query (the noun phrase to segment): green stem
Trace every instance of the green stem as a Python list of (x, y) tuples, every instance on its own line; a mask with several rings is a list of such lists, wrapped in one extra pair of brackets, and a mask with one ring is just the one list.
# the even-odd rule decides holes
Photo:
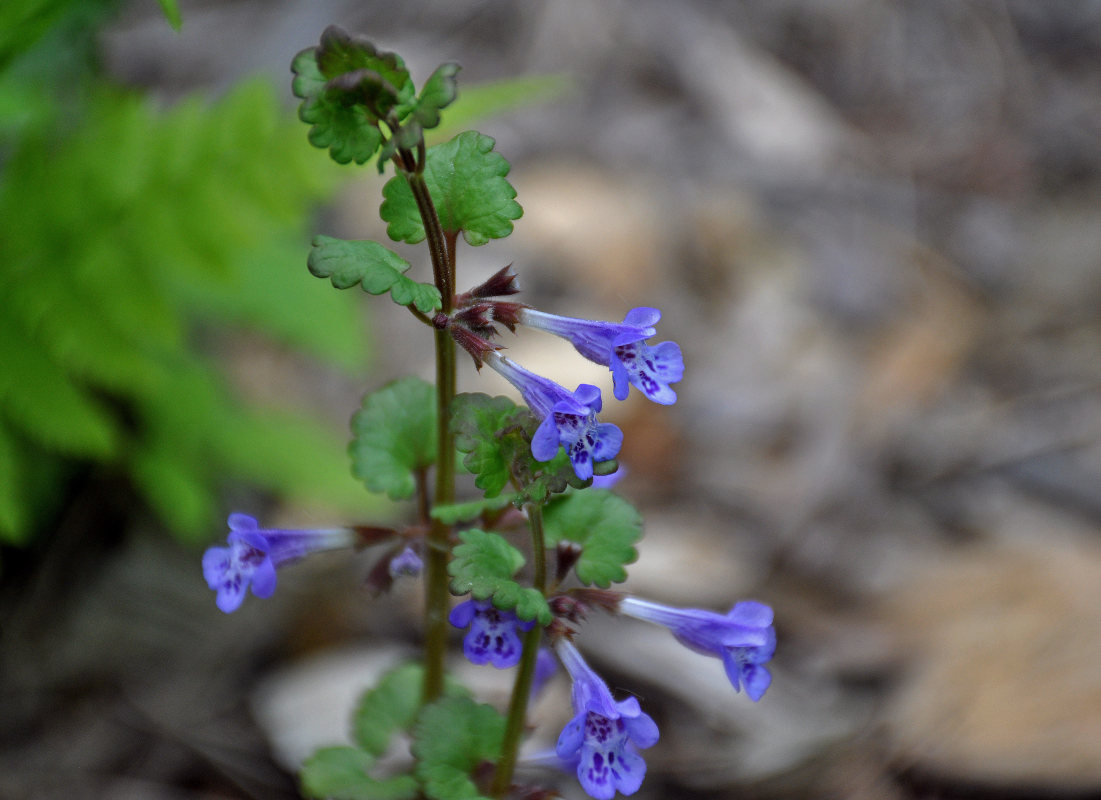
[[(447, 617), (450, 607), (447, 567), (449, 556), (451, 527), (437, 520), (432, 520), (427, 543), (425, 565), (425, 600), (424, 703), (432, 702), (442, 694), (444, 685), (444, 665), (448, 641)], [(456, 392), (456, 358), (454, 341), (447, 330), (435, 329), (435, 346), (437, 402), (437, 442), (436, 478), (433, 502), (436, 506), (453, 504), (455, 491), (455, 447), (450, 425), (451, 406)], [(423, 149), (418, 160), (409, 150), (399, 150), (394, 160), (409, 184), (424, 226), (432, 263), (434, 284), (441, 293), (443, 314), (451, 312), (454, 289), (454, 249), (449, 247), (423, 175), (424, 157)]]
[[(537, 623), (524, 636), (522, 654), (510, 701), (501, 757), (497, 765), (489, 795), (495, 798), (503, 798), (510, 787), (525, 727), (527, 707), (533, 681), (537, 654), (542, 636), (542, 629)], [(546, 553), (541, 504), (530, 504), (528, 508), (530, 525), (532, 534), (534, 587), (544, 594), (546, 590)]]
[[(444, 682), (444, 664), (448, 640), (447, 618), (450, 606), (447, 570), (451, 529), (449, 525), (433, 518), (430, 526), (425, 566), (425, 663), (424, 702), (431, 702), (442, 694)], [(454, 502), (455, 466), (454, 437), (450, 428), (450, 408), (455, 395), (455, 353), (454, 342), (446, 330), (436, 330), (435, 334), (436, 360), (438, 443), (434, 506), (448, 505)]]

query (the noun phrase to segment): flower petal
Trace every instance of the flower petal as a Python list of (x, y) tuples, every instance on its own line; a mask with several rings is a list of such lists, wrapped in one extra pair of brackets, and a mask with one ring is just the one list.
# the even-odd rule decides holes
[(608, 766), (606, 756), (604, 751), (589, 747), (584, 747), (581, 752), (581, 758), (577, 772), (579, 780), (585, 792), (596, 800), (611, 800), (614, 796), (616, 791), (614, 779)]
[(587, 713), (583, 711), (577, 715), (563, 728), (556, 745), (556, 753), (560, 758), (568, 759), (575, 755), (582, 745), (584, 736), (584, 721)]
[(253, 573), (251, 582), (253, 594), (258, 597), (263, 598), (268, 598), (275, 592), (277, 578), (275, 566), (270, 558), (264, 558), (255, 568)]
[(641, 327), (650, 327), (656, 324), (661, 318), (661, 313), (659, 309), (650, 307), (637, 307), (630, 310), (625, 316), (624, 323), (626, 325)]
[(224, 547), (211, 547), (205, 551), (202, 560), (203, 573), (210, 589), (218, 589), (230, 567), (231, 549)]
[(467, 600), (455, 606), (451, 611), (448, 618), (451, 625), (457, 628), (462, 629), (467, 628), (471, 623), (476, 612), (475, 600)]
[(640, 749), (644, 749), (656, 744), (660, 737), (658, 727), (650, 715), (641, 712), (635, 717), (622, 717), (631, 742)]
[[(631, 795), (638, 791), (646, 774), (646, 764), (644, 759), (638, 754), (627, 748), (622, 748), (614, 754), (616, 759), (610, 766), (616, 788), (624, 795)], [(613, 755), (609, 752), (609, 758)]]
[(774, 616), (772, 608), (762, 603), (755, 601), (743, 601), (735, 604), (726, 615), (727, 619), (736, 624), (751, 627), (766, 627), (773, 624)]
[(769, 670), (764, 666), (752, 664), (747, 664), (743, 667), (742, 676), (746, 693), (754, 702), (759, 701), (771, 683), (772, 676)]
[(594, 461), (605, 461), (615, 458), (621, 450), (624, 436), (621, 430), (616, 425), (609, 423), (598, 423), (593, 433), (594, 443), (592, 450), (592, 457)]
[(229, 515), (227, 522), (231, 531), (246, 531), (257, 530), (259, 527), (258, 521), (252, 516), (242, 513), (233, 513)]
[(549, 461), (556, 457), (561, 444), (560, 437), (553, 415), (548, 415), (540, 424), (533, 437), (531, 447), (532, 456), (538, 461)]

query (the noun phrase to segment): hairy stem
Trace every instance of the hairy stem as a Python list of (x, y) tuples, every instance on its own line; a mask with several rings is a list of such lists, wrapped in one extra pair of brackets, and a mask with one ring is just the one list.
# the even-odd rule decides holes
[[(442, 694), (444, 683), (444, 665), (448, 640), (447, 618), (450, 605), (447, 570), (451, 527), (437, 520), (431, 520), (425, 562), (425, 600), (424, 702), (431, 702)], [(423, 148), (419, 148), (417, 158), (408, 150), (399, 150), (393, 159), (409, 184), (424, 226), (432, 264), (434, 283), (442, 296), (442, 314), (450, 313), (454, 291), (454, 247), (449, 248), (423, 174), (425, 160)], [(454, 467), (455, 463), (454, 437), (450, 425), (450, 410), (455, 394), (455, 343), (447, 330), (434, 330), (436, 368), (437, 410), (437, 456), (433, 506), (447, 505), (454, 501), (455, 481)]]
[[(524, 730), (528, 702), (534, 677), (536, 658), (542, 635), (542, 629), (537, 623), (524, 636), (522, 654), (510, 701), (501, 757), (497, 765), (490, 792), (493, 798), (503, 798), (512, 784), (512, 778)], [(541, 505), (533, 503), (528, 508), (532, 539), (534, 576), (533, 581), (534, 587), (545, 594), (546, 588), (546, 554)]]
[[(448, 637), (447, 619), (450, 603), (447, 568), (449, 553), (450, 526), (433, 518), (429, 531), (425, 575), (426, 606), (425, 611), (425, 669), (424, 700), (429, 703), (441, 695), (444, 683), (444, 666)], [(455, 351), (454, 342), (446, 330), (436, 330), (435, 334), (436, 360), (438, 446), (434, 506), (446, 505), (454, 502), (455, 466), (454, 437), (450, 428), (450, 407), (455, 395)]]

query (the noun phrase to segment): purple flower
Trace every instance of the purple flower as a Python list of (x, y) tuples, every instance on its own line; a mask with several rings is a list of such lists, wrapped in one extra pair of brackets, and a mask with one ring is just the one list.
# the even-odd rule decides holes
[(416, 577), (421, 574), (424, 564), (421, 558), (411, 546), (406, 546), (401, 552), (390, 560), (388, 570), (390, 577), (395, 579), (401, 577)]
[(623, 433), (614, 424), (597, 422), (596, 417), (602, 406), (600, 391), (597, 387), (583, 383), (572, 393), (556, 383), (526, 370), (494, 351), (485, 356), (485, 361), (519, 390), (525, 401), (541, 422), (532, 440), (531, 453), (537, 461), (549, 461), (557, 455), (559, 446), (564, 446), (576, 474), (582, 481), (593, 477), (593, 462), (610, 460), (617, 455), (622, 445)]
[(518, 663), (522, 653), (522, 644), (518, 631), (529, 631), (535, 622), (521, 622), (512, 611), (503, 611), (494, 607), (491, 602), (470, 599), (454, 607), (449, 616), (449, 623), (459, 629), (470, 627), (463, 641), (464, 654), (473, 664), (482, 665), (488, 662), (498, 669), (508, 668)]
[(545, 685), (554, 675), (557, 670), (557, 662), (550, 650), (541, 647), (537, 652), (532, 684), (530, 692), (530, 699), (539, 695)]
[(556, 646), (558, 654), (573, 680), (572, 703), (575, 715), (560, 734), (556, 747), (558, 757), (567, 761), (577, 759), (577, 775), (584, 791), (597, 800), (610, 800), (618, 790), (626, 796), (639, 790), (646, 771), (646, 764), (635, 748), (648, 748), (658, 741), (659, 733), (653, 718), (641, 711), (637, 698), (631, 697), (616, 703), (606, 683), (588, 666), (571, 642), (562, 639)]
[(773, 611), (769, 606), (753, 601), (739, 602), (725, 615), (705, 610), (679, 609), (627, 596), (620, 602), (619, 611), (623, 614), (667, 627), (682, 644), (698, 652), (718, 657), (722, 660), (727, 676), (736, 691), (744, 686), (747, 695), (754, 701), (759, 701), (771, 683), (771, 673), (763, 665), (771, 659), (776, 647), (776, 636), (773, 624)]
[(206, 550), (202, 560), (203, 572), (210, 588), (216, 591), (216, 604), (224, 613), (231, 613), (241, 605), (250, 584), (254, 595), (265, 599), (273, 594), (276, 584), (276, 568), (287, 562), (299, 559), (313, 552), (354, 546), (357, 540), (355, 531), (347, 528), (316, 530), (260, 530), (256, 519), (246, 514), (234, 513), (229, 516), (228, 547), (212, 547)]
[(627, 473), (627, 468), (624, 464), (620, 463), (616, 471), (607, 475), (593, 477), (592, 489), (612, 489)]
[(656, 335), (655, 323), (662, 317), (658, 308), (638, 307), (628, 312), (622, 324), (563, 317), (525, 308), (519, 311), (518, 318), (522, 324), (543, 330), (569, 340), (583, 357), (610, 368), (613, 374), (614, 396), (621, 401), (627, 398), (629, 385), (633, 385), (654, 402), (668, 406), (676, 402), (676, 392), (668, 385), (682, 380), (684, 367), (681, 350), (675, 342), (664, 342), (652, 347), (644, 341)]

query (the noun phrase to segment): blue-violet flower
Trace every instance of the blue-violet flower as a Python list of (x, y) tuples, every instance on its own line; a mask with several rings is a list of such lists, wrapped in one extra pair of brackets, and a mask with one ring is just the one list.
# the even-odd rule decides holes
[(464, 655), (474, 664), (481, 665), (488, 663), (499, 669), (510, 668), (519, 662), (522, 652), (522, 644), (518, 631), (529, 631), (535, 621), (521, 622), (512, 611), (499, 610), (490, 602), (470, 599), (454, 607), (449, 615), (449, 623), (459, 629), (470, 627), (463, 640)]
[(550, 314), (525, 307), (518, 312), (518, 319), (522, 324), (542, 330), (569, 340), (582, 356), (594, 362), (610, 368), (613, 374), (614, 396), (621, 401), (627, 398), (629, 385), (633, 385), (654, 402), (668, 406), (676, 402), (676, 392), (668, 385), (682, 380), (684, 369), (683, 355), (676, 342), (668, 341), (651, 347), (644, 341), (656, 335), (654, 325), (662, 315), (657, 308), (641, 307), (632, 309), (621, 323), (617, 323), (571, 318)]
[(674, 608), (632, 597), (624, 597), (619, 606), (620, 613), (667, 627), (682, 644), (695, 651), (720, 658), (730, 681), (736, 691), (744, 686), (747, 695), (754, 701), (758, 701), (770, 685), (772, 676), (764, 664), (772, 658), (776, 647), (776, 636), (773, 624), (773, 611), (769, 606), (755, 601), (738, 602), (726, 615), (706, 610)]
[(584, 481), (593, 477), (593, 462), (612, 459), (619, 453), (623, 439), (622, 431), (614, 424), (597, 422), (596, 417), (602, 406), (599, 387), (581, 383), (573, 393), (549, 379), (530, 372), (498, 353), (492, 352), (484, 356), (486, 362), (519, 390), (525, 401), (541, 422), (532, 439), (531, 452), (537, 461), (549, 461), (557, 455), (559, 446), (564, 446), (577, 476)]
[(423, 569), (423, 560), (411, 546), (406, 546), (401, 552), (390, 560), (388, 570), (390, 577), (395, 579), (401, 577), (416, 577), (420, 575)]
[(659, 732), (652, 718), (641, 710), (637, 698), (631, 697), (618, 703), (614, 700), (607, 685), (587, 664), (573, 645), (568, 640), (560, 640), (555, 647), (573, 681), (572, 704), (575, 715), (560, 734), (555, 751), (562, 760), (578, 759), (577, 775), (584, 791), (597, 800), (610, 800), (617, 791), (629, 796), (639, 789), (646, 772), (646, 764), (635, 748), (647, 748), (658, 742)]
[(228, 516), (228, 547), (212, 547), (206, 550), (202, 560), (203, 572), (210, 588), (216, 591), (216, 604), (224, 613), (231, 613), (241, 605), (250, 584), (254, 595), (265, 599), (273, 594), (276, 584), (276, 568), (287, 562), (299, 559), (313, 552), (350, 547), (357, 543), (356, 531), (349, 528), (311, 530), (298, 530), (260, 529), (256, 519), (246, 514), (235, 513)]

